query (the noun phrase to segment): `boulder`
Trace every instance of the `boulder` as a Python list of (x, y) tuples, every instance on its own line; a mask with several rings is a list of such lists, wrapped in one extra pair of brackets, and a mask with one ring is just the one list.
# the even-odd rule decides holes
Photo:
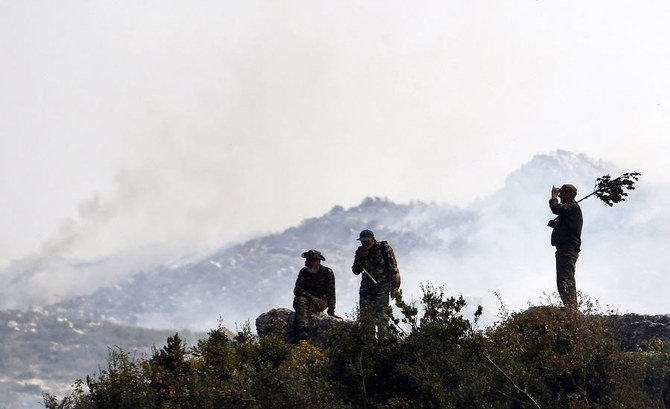
[[(645, 315), (629, 313), (631, 314), (605, 316), (606, 321), (607, 333), (617, 341), (623, 351), (635, 351), (639, 349), (645, 349), (644, 342), (658, 340), (670, 345), (670, 315)], [(297, 341), (293, 326), (294, 316), (294, 311), (286, 308), (276, 308), (260, 315), (256, 320), (256, 330), (259, 337), (270, 335), (277, 335), (289, 342), (293, 343)], [(326, 333), (338, 323), (349, 322), (340, 318), (331, 317), (323, 313), (312, 315), (310, 323), (310, 342), (319, 347), (325, 347)]]
[[(255, 319), (256, 330), (259, 337), (271, 335), (277, 335), (289, 342), (297, 342), (293, 324), (295, 314), (293, 310), (285, 308), (277, 308), (262, 314)], [(316, 346), (320, 347), (324, 347), (326, 342), (326, 333), (338, 323), (345, 322), (342, 318), (329, 316), (324, 313), (317, 313), (312, 316), (309, 329), (310, 337), (309, 341)]]
[(617, 340), (622, 350), (627, 351), (635, 351), (646, 341), (654, 340), (654, 339), (662, 341), (667, 344), (670, 340), (670, 315), (645, 315), (631, 313), (622, 315), (611, 315), (607, 317), (609, 334)]

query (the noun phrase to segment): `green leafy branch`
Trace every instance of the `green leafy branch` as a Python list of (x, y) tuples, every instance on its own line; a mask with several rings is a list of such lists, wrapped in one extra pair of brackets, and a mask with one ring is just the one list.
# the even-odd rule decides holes
[(629, 195), (625, 191), (635, 189), (634, 183), (637, 182), (642, 173), (636, 172), (630, 172), (613, 179), (608, 174), (596, 179), (596, 181), (593, 192), (579, 200), (578, 203), (594, 195), (611, 207), (613, 204), (625, 201), (625, 197)]

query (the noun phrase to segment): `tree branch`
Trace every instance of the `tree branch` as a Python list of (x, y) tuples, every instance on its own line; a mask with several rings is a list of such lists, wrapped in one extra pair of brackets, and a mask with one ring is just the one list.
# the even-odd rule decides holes
[(521, 389), (511, 378), (510, 376), (495, 363), (487, 353), (482, 352), (482, 354), (490, 364), (500, 372), (514, 387), (518, 391), (523, 394), (532, 401), (535, 406), (539, 409), (541, 408), (535, 399), (527, 392), (525, 388)]

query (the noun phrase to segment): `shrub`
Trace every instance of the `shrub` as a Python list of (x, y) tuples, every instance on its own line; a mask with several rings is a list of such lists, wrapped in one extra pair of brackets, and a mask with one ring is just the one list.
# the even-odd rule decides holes
[[(193, 348), (185, 348), (177, 334), (168, 338), (165, 347), (154, 351), (150, 358), (134, 359), (118, 348), (111, 349), (106, 369), (75, 384), (75, 392), (59, 401), (51, 395), (45, 395), (45, 406), (51, 409), (126, 408), (342, 408), (347, 407), (397, 409), (421, 407), (430, 408), (611, 408), (617, 407), (662, 408), (670, 405), (670, 358), (663, 342), (648, 342), (644, 351), (622, 352), (614, 341), (606, 335), (603, 319), (587, 301), (582, 313), (554, 306), (531, 307), (525, 311), (506, 314), (501, 322), (484, 331), (476, 331), (473, 324), (460, 314), (466, 303), (463, 298), (446, 296), (442, 287), (436, 288), (427, 284), (418, 307), (405, 304), (400, 297), (396, 302), (403, 316), (392, 322), (388, 331), (375, 335), (371, 321), (358, 319), (335, 326), (327, 336), (327, 347), (323, 350), (303, 341), (295, 345), (273, 336), (257, 339), (246, 324), (234, 340), (227, 339), (222, 329), (213, 330)], [(398, 329), (401, 322), (406, 326), (406, 331)], [(475, 323), (481, 313), (481, 307), (475, 315)]]
[(529, 404), (534, 400), (543, 408), (560, 408), (613, 407), (623, 404), (627, 407), (656, 407), (660, 403), (644, 393), (644, 365), (640, 362), (633, 362), (624, 358), (614, 340), (606, 336), (603, 318), (598, 315), (584, 314), (568, 309), (551, 306), (531, 308), (523, 312), (513, 314), (499, 325), (487, 331), (484, 345), (486, 354), (498, 367), (490, 370), (486, 399), (493, 404), (506, 401), (514, 408), (513, 402)]

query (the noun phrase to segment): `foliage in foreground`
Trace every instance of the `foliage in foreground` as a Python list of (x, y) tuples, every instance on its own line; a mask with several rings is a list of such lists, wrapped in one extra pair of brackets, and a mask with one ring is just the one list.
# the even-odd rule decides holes
[[(342, 324), (331, 331), (327, 348), (319, 349), (305, 342), (293, 346), (274, 336), (256, 340), (247, 327), (232, 341), (220, 330), (213, 330), (194, 347), (186, 349), (178, 335), (168, 338), (166, 345), (145, 359), (133, 359), (119, 349), (111, 350), (107, 367), (98, 374), (77, 382), (71, 395), (60, 400), (45, 394), (45, 407), (50, 408), (323, 408), (367, 407), (388, 408), (602, 408), (625, 407), (663, 408), (670, 404), (670, 359), (661, 342), (646, 346), (646, 352), (622, 353), (615, 342), (606, 335), (603, 318), (588, 309), (580, 313), (553, 306), (536, 307), (502, 317), (502, 321), (485, 331), (476, 331), (472, 323), (460, 314), (466, 302), (462, 298), (446, 297), (441, 288), (426, 286), (419, 308), (397, 301), (403, 315), (389, 330), (389, 335), (376, 338), (365, 318)], [(399, 330), (400, 320), (406, 329)]]

